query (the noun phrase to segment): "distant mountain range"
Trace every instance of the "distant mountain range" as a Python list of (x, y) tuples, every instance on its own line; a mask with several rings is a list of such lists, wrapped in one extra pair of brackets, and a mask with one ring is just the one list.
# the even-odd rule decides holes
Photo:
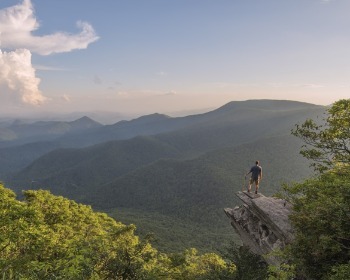
[(0, 147), (12, 146), (21, 144), (52, 140), (58, 137), (72, 133), (79, 133), (85, 130), (94, 129), (103, 125), (87, 117), (83, 117), (72, 122), (52, 121), (39, 121), (32, 123), (26, 123), (19, 120), (15, 120), (12, 124), (2, 127), (0, 125)]
[[(47, 188), (56, 194), (60, 194), (116, 215), (117, 219), (144, 225), (140, 232), (154, 231), (159, 232), (159, 221), (163, 219), (168, 227), (170, 220), (175, 221), (171, 233), (162, 232), (159, 243), (163, 249), (174, 250), (179, 246), (177, 239), (172, 243), (167, 241), (173, 232), (186, 237), (183, 246), (187, 247), (194, 242), (205, 251), (205, 244), (212, 244), (213, 248), (226, 242), (232, 232), (221, 209), (235, 204), (234, 193), (246, 186), (244, 175), (257, 158), (262, 162), (264, 177), (260, 190), (269, 195), (274, 193), (283, 182), (298, 181), (310, 175), (308, 164), (298, 153), (301, 145), (299, 140), (289, 134), (294, 125), (308, 118), (316, 118), (324, 113), (326, 107), (300, 102), (272, 100), (253, 100), (241, 102), (231, 102), (215, 110), (201, 114), (176, 118), (158, 114), (145, 116), (129, 121), (122, 121), (112, 125), (102, 125), (86, 118), (69, 123), (35, 123), (30, 131), (30, 125), (13, 124), (9, 127), (0, 127), (0, 129), (11, 130), (17, 136), (16, 140), (6, 139), (7, 144), (0, 149), (0, 173), (7, 185), (16, 190), (36, 188)], [(202, 243), (194, 240), (192, 232), (195, 228), (203, 233)], [(35, 139), (34, 143), (24, 143), (30, 139)], [(189, 227), (184, 227), (181, 222), (187, 223)], [(147, 213), (144, 218), (140, 213)]]

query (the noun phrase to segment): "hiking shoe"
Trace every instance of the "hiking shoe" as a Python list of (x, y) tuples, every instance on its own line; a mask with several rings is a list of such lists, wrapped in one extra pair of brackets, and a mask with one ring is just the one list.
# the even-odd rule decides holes
[(259, 192), (255, 191), (255, 195), (256, 194)]

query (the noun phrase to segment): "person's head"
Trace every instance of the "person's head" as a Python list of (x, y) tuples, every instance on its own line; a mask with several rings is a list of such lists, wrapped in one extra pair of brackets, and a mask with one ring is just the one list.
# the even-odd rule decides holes
[(257, 166), (258, 164), (259, 166), (259, 161), (258, 160), (255, 162)]

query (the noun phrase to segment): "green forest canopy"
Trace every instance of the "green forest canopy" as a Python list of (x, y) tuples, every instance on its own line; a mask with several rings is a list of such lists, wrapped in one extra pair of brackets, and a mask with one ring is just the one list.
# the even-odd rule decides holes
[[(304, 156), (312, 161), (312, 166), (322, 173), (314, 178), (286, 187), (289, 198), (293, 204), (293, 213), (290, 218), (295, 232), (295, 240), (284, 252), (285, 263), (291, 264), (297, 279), (322, 279), (341, 280), (350, 279), (350, 99), (344, 99), (336, 102), (329, 108), (327, 117), (323, 120), (323, 124), (318, 124), (313, 120), (307, 120), (301, 125), (297, 125), (293, 134), (304, 140), (305, 144), (301, 151)], [(282, 277), (273, 279), (291, 279)]]
[[(237, 266), (214, 253), (199, 254), (195, 249), (189, 249), (177, 254), (164, 254), (153, 248), (147, 239), (143, 240), (134, 235), (135, 227), (125, 225), (112, 219), (105, 214), (95, 212), (89, 207), (42, 190), (24, 192), (24, 201), (17, 200), (14, 192), (0, 185), (0, 276), (4, 279), (181, 279), (244, 279), (246, 272), (238, 265), (247, 262), (236, 261)], [(301, 279), (338, 279), (350, 279), (350, 160), (347, 156), (350, 136), (350, 100), (342, 100), (335, 103), (328, 112), (329, 116), (323, 126), (315, 126), (312, 121), (307, 121), (311, 126), (301, 126), (303, 130), (297, 128), (298, 134), (311, 148), (306, 146), (304, 156), (322, 164), (323, 174), (302, 183), (297, 183), (286, 188), (295, 208), (291, 218), (295, 231), (295, 240), (284, 252), (285, 262), (279, 267), (270, 267), (268, 276), (262, 273), (255, 279), (293, 279), (297, 276)]]
[(159, 252), (151, 246), (148, 240), (141, 240), (133, 234), (135, 229), (133, 225), (127, 226), (114, 220), (105, 214), (95, 212), (89, 207), (42, 190), (24, 192), (24, 201), (17, 200), (14, 193), (0, 184), (0, 276), (4, 279), (228, 279), (235, 274), (236, 268), (232, 263), (226, 262), (219, 256), (213, 253), (199, 255), (195, 249), (189, 249), (180, 254), (167, 255)]

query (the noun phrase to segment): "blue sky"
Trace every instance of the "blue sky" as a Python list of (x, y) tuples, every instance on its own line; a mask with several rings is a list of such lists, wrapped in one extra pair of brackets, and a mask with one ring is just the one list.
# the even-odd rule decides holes
[(44, 111), (67, 113), (77, 111), (105, 110), (131, 114), (164, 113), (218, 107), (230, 101), (253, 99), (283, 99), (296, 100), (325, 105), (350, 96), (350, 1), (346, 0), (145, 0), (23, 0), (0, 0), (0, 110), (33, 113)]

